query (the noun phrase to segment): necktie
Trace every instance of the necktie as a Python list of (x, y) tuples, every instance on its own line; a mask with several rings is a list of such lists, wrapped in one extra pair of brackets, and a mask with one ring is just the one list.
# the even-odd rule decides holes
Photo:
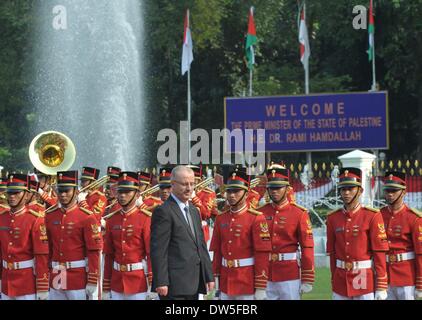
[(193, 235), (195, 236), (195, 232), (194, 230), (193, 223), (189, 210), (188, 206), (185, 206), (184, 211), (185, 211), (185, 215), (189, 226)]

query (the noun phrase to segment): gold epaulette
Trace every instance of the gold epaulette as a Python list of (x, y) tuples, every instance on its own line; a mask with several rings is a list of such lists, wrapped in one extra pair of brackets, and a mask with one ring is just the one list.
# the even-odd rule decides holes
[(270, 203), (265, 203), (256, 208), (256, 210), (258, 210), (268, 205)]
[(161, 205), (162, 204), (156, 203), (151, 206), (148, 206), (147, 208), (148, 210), (152, 210)]
[(149, 198), (154, 200), (158, 200), (161, 201), (161, 198), (156, 197), (154, 196), (150, 196)]
[(381, 211), (378, 209), (367, 206), (364, 207), (364, 208), (370, 211), (376, 213)]
[(150, 217), (152, 216), (152, 212), (148, 210), (144, 209), (140, 209), (141, 212), (146, 215)]
[(327, 213), (327, 217), (328, 216), (339, 211), (341, 208), (336, 208), (338, 209), (335, 209)]
[(106, 220), (110, 218), (117, 213), (120, 212), (121, 208), (118, 208), (120, 209), (114, 211), (110, 213), (105, 216), (103, 216), (103, 220), (104, 219)]
[(5, 213), (9, 211), (10, 209), (11, 208), (6, 205), (0, 204), (0, 215)]
[(57, 204), (49, 208), (45, 211), (45, 214), (48, 214), (56, 210), (57, 208), (58, 210), (58, 206)]
[(220, 216), (229, 212), (230, 209), (225, 209), (227, 210), (219, 211), (218, 212), (217, 216)]
[(92, 215), (94, 213), (92, 211), (82, 207), (79, 207), (79, 209), (88, 215)]
[(422, 212), (414, 208), (409, 208), (410, 210), (411, 211), (415, 214), (420, 218), (422, 217)]
[(38, 212), (34, 210), (30, 209), (28, 211), (33, 215), (37, 217), (44, 217), (45, 215), (46, 214), (42, 212)]
[(255, 215), (262, 215), (263, 213), (254, 209), (250, 208), (249, 207), (248, 212)]
[(290, 204), (304, 211), (308, 211), (306, 208), (300, 205), (295, 202), (290, 202)]
[(253, 189), (250, 189), (249, 192), (252, 192), (258, 194), (260, 193)]
[(45, 209), (43, 204), (42, 204), (38, 202), (37, 201), (36, 205), (41, 208), (44, 209)]

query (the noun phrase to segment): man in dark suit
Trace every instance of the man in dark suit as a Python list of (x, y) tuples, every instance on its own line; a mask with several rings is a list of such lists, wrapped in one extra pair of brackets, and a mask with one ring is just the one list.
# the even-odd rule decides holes
[(171, 180), (172, 192), (169, 198), (160, 206), (155, 209), (152, 216), (151, 233), (151, 259), (153, 275), (152, 291), (156, 291), (162, 300), (197, 300), (200, 293), (205, 294), (214, 288), (214, 281), (211, 262), (205, 241), (201, 225), (201, 220), (199, 212), (189, 200), (194, 189), (194, 172), (186, 166), (177, 166), (172, 171)]

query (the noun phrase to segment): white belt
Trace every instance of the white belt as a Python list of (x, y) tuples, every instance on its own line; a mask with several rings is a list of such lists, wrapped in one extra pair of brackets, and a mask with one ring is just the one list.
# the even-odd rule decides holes
[(143, 263), (141, 262), (129, 264), (119, 264), (116, 262), (113, 263), (113, 268), (118, 271), (123, 272), (133, 271), (138, 270), (142, 270), (143, 268)]
[(18, 262), (8, 262), (4, 260), (2, 262), (3, 268), (10, 270), (16, 270), (29, 268), (33, 268), (34, 266), (34, 261), (33, 259), (31, 260), (22, 261)]
[(339, 268), (347, 270), (347, 271), (361, 269), (368, 269), (372, 267), (372, 260), (356, 261), (350, 261), (346, 262), (341, 260), (336, 259), (336, 267)]
[(250, 266), (254, 265), (254, 258), (250, 258), (238, 259), (228, 260), (224, 258), (222, 260), (222, 266), (230, 268), (237, 267), (241, 267)]
[(58, 269), (61, 267), (63, 267), (67, 269), (81, 268), (86, 267), (86, 260), (80, 260), (76, 261), (72, 261), (62, 262), (52, 261), (52, 267)]
[(202, 221), (202, 226), (207, 226), (208, 225), (207, 221), (203, 220)]
[(293, 253), (270, 253), (269, 256), (269, 261), (274, 261), (272, 262), (281, 261), (296, 260), (297, 258), (297, 253), (295, 252)]
[(392, 263), (415, 259), (415, 252), (404, 252), (406, 253), (392, 254), (387, 254), (386, 256), (386, 260), (388, 263)]

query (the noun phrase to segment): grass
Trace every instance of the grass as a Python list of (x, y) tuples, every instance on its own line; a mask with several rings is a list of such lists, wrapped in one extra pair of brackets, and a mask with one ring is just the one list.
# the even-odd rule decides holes
[(331, 286), (331, 276), (329, 268), (316, 268), (315, 278), (315, 282), (313, 290), (309, 293), (302, 296), (302, 300), (331, 300), (332, 295)]

